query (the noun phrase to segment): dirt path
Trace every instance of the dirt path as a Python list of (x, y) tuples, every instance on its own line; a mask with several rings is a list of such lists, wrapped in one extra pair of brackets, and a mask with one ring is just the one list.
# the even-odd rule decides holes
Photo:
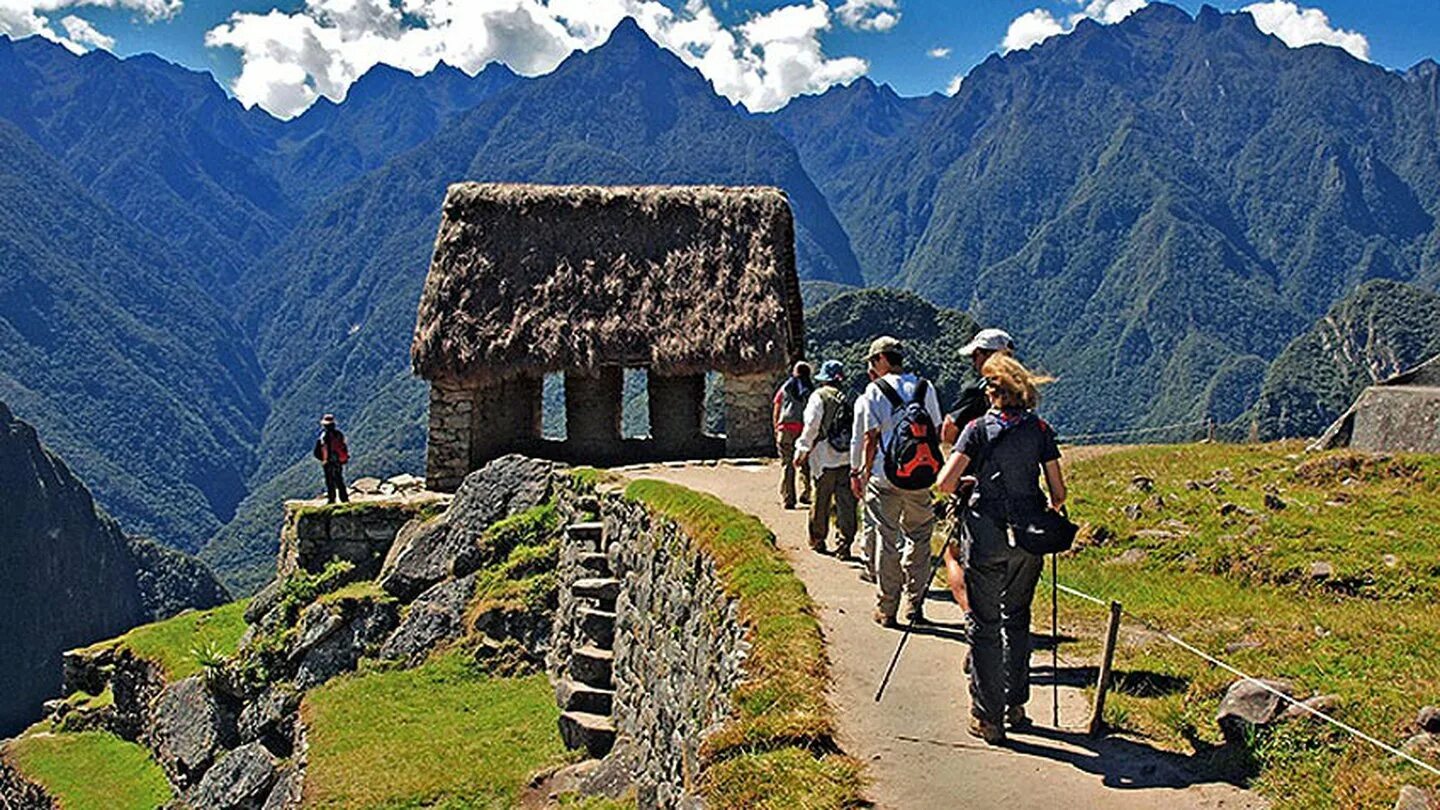
[(962, 613), (949, 597), (934, 591), (925, 609), (935, 624), (912, 635), (881, 704), (872, 697), (901, 633), (873, 624), (874, 588), (858, 580), (858, 568), (808, 550), (804, 511), (783, 511), (774, 492), (778, 471), (772, 466), (721, 466), (657, 467), (629, 475), (662, 479), (712, 494), (761, 519), (776, 534), (779, 544), (821, 608), (820, 617), (832, 663), (831, 701), (836, 706), (843, 749), (866, 763), (872, 779), (871, 798), (881, 808), (1167, 808), (1265, 808), (1259, 797), (1226, 784), (1196, 784), (1178, 758), (1120, 738), (1094, 742), (1077, 731), (1088, 719), (1089, 708), (1080, 689), (1061, 688), (1061, 729), (1050, 728), (1051, 697), (1048, 655), (1036, 653), (1035, 690), (1029, 709), (1038, 726), (1025, 734), (1012, 734), (1009, 748), (989, 748), (964, 730), (969, 707), (961, 667), (964, 651)]

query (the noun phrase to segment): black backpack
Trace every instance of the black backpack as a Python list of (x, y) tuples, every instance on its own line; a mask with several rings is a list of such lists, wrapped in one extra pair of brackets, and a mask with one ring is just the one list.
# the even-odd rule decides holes
[(922, 378), (916, 383), (913, 400), (907, 403), (888, 382), (881, 378), (874, 382), (899, 415), (884, 449), (883, 469), (890, 482), (900, 489), (911, 490), (926, 490), (935, 483), (942, 465), (937, 428), (925, 406), (929, 382)]
[[(821, 425), (821, 432), (829, 446), (837, 451), (846, 452), (850, 450), (854, 417), (854, 397), (836, 387), (832, 398), (827, 398), (827, 416), (829, 421)], [(823, 386), (820, 390), (825, 391)]]
[(1079, 528), (1066, 515), (1047, 508), (1035, 509), (1033, 504), (1014, 504), (998, 470), (991, 475), (988, 470), (993, 451), (1009, 434), (1039, 421), (1031, 414), (1018, 424), (1003, 430), (991, 440), (983, 424), (977, 426), (985, 437), (973, 468), (980, 479), (992, 481), (1000, 486), (1004, 507), (1005, 521), (1019, 547), (1029, 553), (1040, 556), (1068, 551), (1073, 545)]

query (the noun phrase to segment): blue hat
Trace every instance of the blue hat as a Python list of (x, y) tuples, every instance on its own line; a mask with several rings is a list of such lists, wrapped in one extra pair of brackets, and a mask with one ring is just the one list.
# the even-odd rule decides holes
[(819, 377), (824, 380), (836, 380), (843, 379), (844, 374), (842, 362), (833, 359), (825, 361), (821, 366)]

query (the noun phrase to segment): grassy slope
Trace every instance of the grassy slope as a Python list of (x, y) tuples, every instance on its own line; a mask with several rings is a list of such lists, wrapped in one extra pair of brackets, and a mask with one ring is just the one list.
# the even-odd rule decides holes
[(305, 792), (306, 807), (457, 807), (504, 808), (515, 806), (533, 771), (564, 761), (568, 757), (555, 729), (558, 715), (553, 692), (543, 674), (511, 679), (489, 677), (473, 667), (460, 653), (439, 656), (417, 669), (343, 677), (307, 694), (302, 711), (309, 730), (310, 753)]
[(233, 654), (245, 630), (244, 612), (249, 599), (237, 601), (205, 611), (187, 611), (167, 620), (137, 627), (117, 639), (102, 642), (96, 647), (115, 645), (126, 647), (140, 657), (154, 661), (162, 667), (168, 680), (173, 681), (193, 675), (200, 670), (200, 656), (196, 653), (213, 650), (225, 655)]
[(172, 795), (163, 773), (144, 748), (103, 732), (87, 732), (75, 734), (31, 734), (15, 740), (6, 747), (4, 755), (18, 770), (58, 799), (66, 810), (150, 810), (169, 801)]
[(773, 534), (758, 520), (712, 497), (659, 481), (641, 480), (629, 485), (625, 495), (676, 521), (714, 560), (727, 593), (739, 600), (741, 617), (751, 628), (751, 651), (746, 663), (748, 677), (734, 695), (738, 715), (706, 740), (705, 752), (710, 761), (702, 790), (712, 806), (719, 808), (831, 808), (859, 806), (863, 779), (859, 763), (833, 752), (834, 717), (823, 693), (828, 680), (828, 665), (813, 602), (776, 547)]
[[(1105, 539), (1061, 560), (1061, 580), (1088, 592), (1121, 601), (1130, 615), (1117, 657), (1120, 691), (1109, 705), (1109, 721), (1176, 749), (1195, 751), (1208, 761), (1219, 738), (1213, 717), (1230, 676), (1142, 629), (1134, 617), (1143, 617), (1254, 675), (1291, 679), (1304, 692), (1339, 695), (1337, 717), (1394, 744), (1408, 736), (1416, 708), (1440, 696), (1440, 619), (1432, 608), (1440, 587), (1436, 537), (1426, 528), (1440, 521), (1440, 458), (1419, 458), (1374, 462), (1344, 452), (1302, 456), (1298, 443), (1257, 446), (1199, 445), (1141, 448), (1077, 461), (1071, 470), (1072, 514)], [(1262, 736), (1252, 745), (1254, 785), (1284, 807), (1389, 807), (1401, 783), (1426, 784), (1423, 773), (1331, 728), (1305, 722)], [(1076, 646), (1093, 651), (1104, 618), (1094, 606), (1063, 600), (1061, 629), (1087, 640)], [(1330, 562), (1335, 574), (1324, 581), (1308, 577), (1310, 564)], [(1263, 504), (1267, 487), (1287, 504), (1279, 511)], [(1141, 492), (1132, 481), (1139, 474), (1154, 480), (1154, 492)], [(1218, 490), (1188, 487), (1186, 482), (1218, 480)], [(1253, 511), (1219, 513), (1228, 502)], [(1234, 767), (1233, 758), (1214, 763)]]

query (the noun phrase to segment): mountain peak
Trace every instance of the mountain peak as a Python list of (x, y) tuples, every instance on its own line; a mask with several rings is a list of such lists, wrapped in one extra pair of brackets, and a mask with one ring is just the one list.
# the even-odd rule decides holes
[(657, 47), (653, 40), (644, 32), (635, 17), (626, 15), (615, 27), (604, 45), (612, 45), (621, 43), (646, 44)]

